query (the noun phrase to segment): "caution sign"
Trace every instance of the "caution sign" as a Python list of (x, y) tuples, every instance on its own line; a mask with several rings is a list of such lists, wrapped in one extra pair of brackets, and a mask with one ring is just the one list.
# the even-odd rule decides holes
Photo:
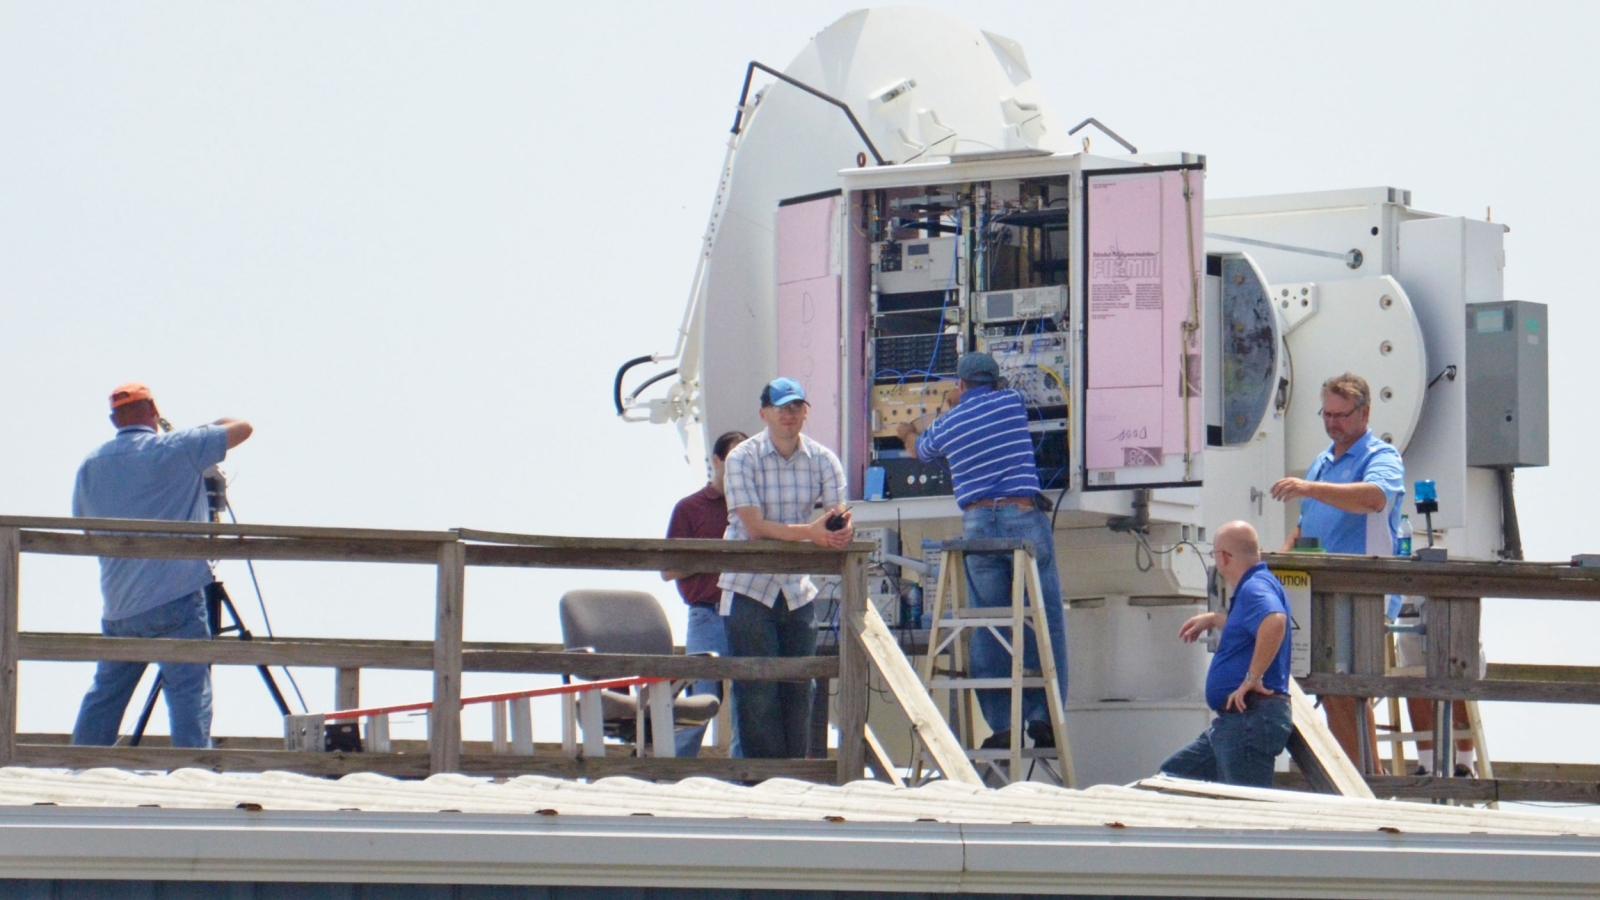
[(1282, 586), (1288, 598), (1290, 610), (1289, 637), (1291, 644), (1291, 676), (1302, 677), (1310, 674), (1310, 634), (1309, 629), (1311, 609), (1311, 580), (1308, 571), (1272, 570)]

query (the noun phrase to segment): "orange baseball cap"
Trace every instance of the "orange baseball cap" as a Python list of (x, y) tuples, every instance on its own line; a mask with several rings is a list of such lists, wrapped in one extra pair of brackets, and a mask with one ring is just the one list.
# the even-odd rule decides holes
[(110, 395), (110, 403), (113, 410), (127, 404), (143, 400), (153, 400), (153, 396), (149, 388), (144, 384), (136, 382), (128, 382), (116, 387)]

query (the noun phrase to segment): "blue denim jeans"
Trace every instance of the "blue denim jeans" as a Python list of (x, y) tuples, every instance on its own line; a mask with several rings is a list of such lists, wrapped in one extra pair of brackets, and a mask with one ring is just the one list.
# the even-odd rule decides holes
[[(733, 682), (733, 713), (744, 758), (805, 758), (814, 681), (799, 682), (741, 681)], [(811, 604), (790, 611), (782, 594), (771, 608), (745, 595), (735, 594), (731, 611), (724, 621), (730, 655), (737, 657), (799, 657), (815, 655), (817, 631)]]
[(1292, 717), (1287, 695), (1268, 696), (1253, 694), (1247, 696), (1246, 712), (1228, 711), (1221, 712), (1195, 741), (1171, 755), (1160, 767), (1161, 772), (1172, 776), (1247, 786), (1272, 787), (1274, 782), (1274, 762), (1287, 745), (1292, 728)]
[[(108, 746), (116, 743), (122, 718), (148, 663), (103, 661), (98, 664), (92, 686), (83, 701), (72, 734), (72, 744)], [(169, 717), (172, 747), (209, 748), (212, 706), (209, 665), (157, 663)], [(211, 639), (203, 590), (123, 619), (102, 621), (103, 635), (116, 637)]]
[[(1067, 648), (1059, 577), (1054, 556), (1054, 543), (1049, 516), (1042, 512), (1010, 506), (988, 507), (973, 506), (963, 513), (963, 537), (967, 539), (1019, 538), (1033, 541), (1060, 693), (1064, 704), (1067, 696)], [(965, 556), (969, 601), (975, 607), (1011, 607), (1013, 560), (1011, 553)], [(1010, 678), (1011, 655), (987, 628), (974, 631), (969, 648), (969, 674), (976, 678)], [(978, 689), (978, 703), (989, 729), (997, 732), (1010, 729), (1010, 689)], [(1043, 688), (1023, 691), (1023, 721), (1049, 721), (1050, 717)], [(1024, 648), (1024, 670), (1040, 671), (1037, 643), (1029, 628)]]
[[(690, 654), (712, 652), (724, 657), (729, 656), (729, 647), (723, 620), (715, 606), (689, 605), (685, 646), (686, 652)], [(707, 725), (679, 728), (675, 733), (676, 753), (678, 757), (698, 757)], [(701, 679), (688, 690), (691, 695), (714, 694), (721, 697), (721, 681)], [(741, 757), (741, 747), (736, 726), (729, 745), (729, 757)], [(736, 720), (730, 705), (730, 722)], [(731, 704), (731, 698), (722, 698)]]

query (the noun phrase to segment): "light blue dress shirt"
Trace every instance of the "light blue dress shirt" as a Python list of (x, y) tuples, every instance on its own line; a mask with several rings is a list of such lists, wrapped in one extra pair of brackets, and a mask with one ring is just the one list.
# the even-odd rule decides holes
[[(1394, 447), (1378, 438), (1369, 430), (1336, 460), (1332, 456), (1332, 445), (1315, 460), (1306, 475), (1306, 480), (1330, 483), (1372, 483), (1383, 489), (1387, 502), (1385, 510), (1372, 514), (1349, 513), (1312, 498), (1302, 498), (1299, 525), (1303, 536), (1318, 537), (1325, 552), (1371, 555), (1394, 555), (1399, 553), (1401, 504), (1405, 494), (1403, 459)], [(1402, 602), (1401, 595), (1389, 595), (1385, 610), (1389, 618), (1396, 618)]]
[[(210, 517), (201, 473), (224, 459), (227, 448), (226, 430), (222, 426), (204, 425), (196, 428), (160, 434), (146, 425), (120, 428), (115, 438), (90, 453), (78, 470), (72, 504), (73, 516), (204, 522)], [(207, 563), (202, 560), (162, 560), (101, 557), (101, 586), (105, 604), (103, 618), (114, 622), (183, 597), (203, 588), (214, 579)]]

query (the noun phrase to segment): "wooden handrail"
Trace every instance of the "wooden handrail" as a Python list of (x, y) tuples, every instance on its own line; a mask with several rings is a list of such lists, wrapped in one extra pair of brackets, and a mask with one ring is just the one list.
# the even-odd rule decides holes
[[(788, 542), (589, 538), (567, 539), (558, 545), (518, 545), (462, 544), (466, 566), (602, 569), (653, 571), (673, 569), (690, 573), (747, 572), (838, 574), (848, 552), (869, 552), (874, 545), (862, 541), (844, 552)], [(428, 542), (411, 537), (397, 538), (327, 536), (305, 537), (206, 536), (196, 531), (96, 534), (32, 529), (20, 531), (22, 552), (58, 555), (162, 559), (332, 561), (437, 564), (437, 546), (457, 543), (454, 532), (446, 532), (440, 541)], [(121, 520), (64, 520), (74, 522)]]
[[(860, 740), (848, 736), (865, 734), (867, 683), (858, 627), (865, 596), (865, 561), (873, 545), (862, 541), (840, 550), (787, 542), (563, 537), (472, 530), (420, 531), (0, 515), (0, 766), (19, 760), (16, 737), (17, 664), (21, 659), (162, 661), (257, 665), (326, 665), (350, 674), (369, 667), (433, 671), (428, 771), (461, 771), (460, 709), (462, 672), (480, 671), (570, 674), (593, 679), (623, 675), (644, 679), (709, 678), (780, 681), (839, 678), (838, 724), (842, 739), (835, 770), (840, 781), (859, 778), (865, 766)], [(435, 632), (433, 641), (256, 640), (247, 642), (109, 638), (96, 635), (21, 634), (18, 629), (18, 562), (21, 553), (159, 559), (326, 561), (426, 564), (436, 567)], [(844, 574), (839, 657), (737, 658), (562, 653), (526, 645), (467, 645), (463, 639), (465, 568), (470, 565), (512, 567)], [(71, 758), (112, 758), (115, 754), (82, 752)], [(30, 748), (27, 761), (38, 762), (38, 748)]]
[(130, 534), (168, 534), (289, 538), (332, 538), (435, 542), (458, 539), (455, 531), (424, 531), (337, 527), (195, 522), (180, 522), (161, 520), (90, 518), (81, 517), (0, 516), (0, 528), (15, 528), (75, 531), (111, 531)]
[(1395, 593), (1434, 596), (1457, 596), (1588, 601), (1600, 600), (1600, 569), (1576, 567), (1569, 564), (1514, 561), (1455, 561), (1433, 563), (1400, 557), (1380, 557), (1318, 553), (1267, 553), (1262, 558), (1273, 570), (1296, 570), (1311, 573), (1314, 591), (1375, 594)]
[[(234, 665), (313, 666), (337, 668), (425, 671), (433, 668), (433, 642), (357, 639), (256, 638), (250, 641), (107, 637), (93, 634), (21, 632), (19, 658), (28, 661), (159, 661)], [(805, 680), (838, 677), (839, 665), (837, 656), (788, 657), (721, 657), (579, 653), (566, 652), (557, 645), (526, 645), (477, 642), (462, 645), (463, 672), (566, 675), (588, 678), (602, 678), (634, 673), (678, 679), (705, 680)]]

